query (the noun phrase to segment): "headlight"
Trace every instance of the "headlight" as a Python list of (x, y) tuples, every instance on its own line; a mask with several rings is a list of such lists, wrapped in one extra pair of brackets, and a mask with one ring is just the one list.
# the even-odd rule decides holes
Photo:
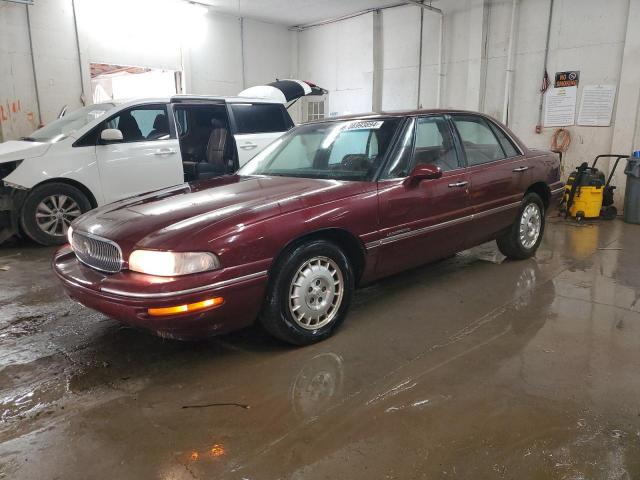
[(129, 257), (129, 269), (134, 271), (151, 275), (162, 276), (175, 276), (196, 273), (216, 269), (220, 267), (219, 259), (214, 254), (206, 252), (175, 252), (144, 250), (134, 250)]
[(23, 160), (18, 160), (14, 161), (7, 162), (0, 164), (0, 179), (2, 179), (6, 177), (11, 173), (21, 164)]
[(68, 229), (67, 234), (67, 238), (69, 245), (73, 246), (72, 245), (72, 240), (73, 228), (70, 226)]

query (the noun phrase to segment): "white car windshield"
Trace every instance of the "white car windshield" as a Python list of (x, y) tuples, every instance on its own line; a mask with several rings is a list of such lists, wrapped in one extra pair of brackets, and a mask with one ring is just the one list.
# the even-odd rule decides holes
[(63, 117), (54, 121), (35, 131), (29, 136), (24, 138), (24, 140), (42, 142), (56, 142), (62, 140), (71, 134), (107, 112), (115, 106), (111, 103), (89, 105), (71, 112), (67, 114)]
[(400, 122), (400, 118), (387, 118), (385, 119), (366, 119), (315, 123), (299, 126), (271, 144), (239, 170), (238, 175), (264, 175), (360, 181), (366, 181), (372, 178), (380, 165)]

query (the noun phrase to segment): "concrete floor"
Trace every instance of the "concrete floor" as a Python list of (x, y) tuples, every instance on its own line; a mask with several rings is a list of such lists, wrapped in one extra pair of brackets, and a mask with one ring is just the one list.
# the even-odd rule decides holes
[[(26, 246), (0, 249), (0, 289), (0, 478), (19, 479), (316, 479), (512, 478), (517, 479), (640, 479), (640, 227), (616, 221), (578, 227), (553, 218), (548, 224), (543, 245), (533, 261), (505, 262), (492, 243), (460, 254), (454, 258), (379, 282), (358, 292), (350, 316), (334, 338), (306, 349), (287, 348), (254, 329), (195, 344), (166, 341), (119, 325), (64, 298), (48, 267), (52, 250)], [(198, 408), (182, 407), (214, 403), (231, 404)]]

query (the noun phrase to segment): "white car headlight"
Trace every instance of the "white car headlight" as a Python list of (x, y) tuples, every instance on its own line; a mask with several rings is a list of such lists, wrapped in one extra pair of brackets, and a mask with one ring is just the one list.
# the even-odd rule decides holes
[(191, 274), (216, 269), (220, 267), (219, 259), (213, 253), (205, 252), (177, 252), (142, 250), (134, 250), (129, 257), (129, 270), (151, 275), (162, 276), (175, 276)]
[(68, 229), (67, 234), (67, 238), (69, 245), (73, 246), (72, 245), (72, 240), (73, 228), (70, 226)]

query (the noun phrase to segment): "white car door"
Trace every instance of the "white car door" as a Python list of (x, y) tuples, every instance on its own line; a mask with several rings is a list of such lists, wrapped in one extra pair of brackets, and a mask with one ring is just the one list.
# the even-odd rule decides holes
[(138, 194), (179, 184), (183, 182), (184, 177), (179, 145), (172, 122), (169, 121), (166, 104), (151, 104), (132, 107), (118, 113), (106, 121), (105, 128), (114, 128), (122, 131), (123, 141), (107, 144), (99, 143), (96, 147), (97, 162), (106, 203), (111, 202)]
[(243, 103), (231, 103), (230, 107), (235, 140), (237, 147), (240, 168), (262, 150), (292, 127), (293, 123), (283, 104), (275, 103), (247, 102)]

